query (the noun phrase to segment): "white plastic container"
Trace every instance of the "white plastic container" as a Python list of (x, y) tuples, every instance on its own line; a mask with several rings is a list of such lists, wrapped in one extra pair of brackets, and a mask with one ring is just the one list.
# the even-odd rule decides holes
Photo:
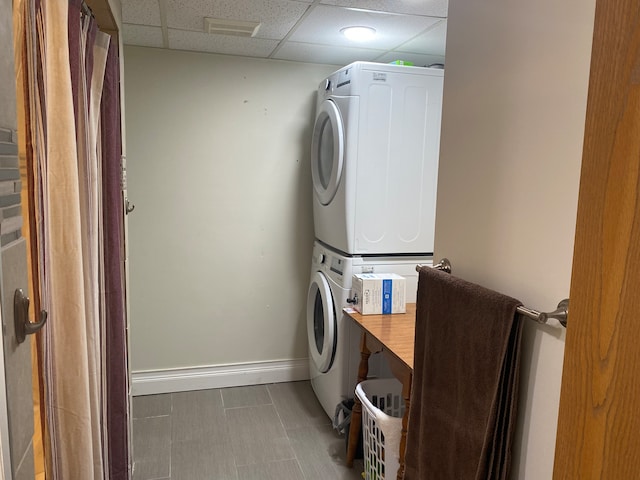
[(402, 397), (402, 384), (394, 378), (366, 380), (358, 384), (355, 392), (362, 404), (362, 428), (364, 451), (364, 466), (365, 480), (382, 480), (386, 478), (392, 480), (396, 478), (399, 465), (399, 452), (402, 424), (402, 419), (405, 409), (405, 403)]

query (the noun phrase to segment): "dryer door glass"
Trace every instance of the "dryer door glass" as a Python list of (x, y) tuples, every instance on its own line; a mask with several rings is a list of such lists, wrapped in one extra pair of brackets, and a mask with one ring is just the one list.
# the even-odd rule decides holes
[(328, 117), (325, 117), (320, 128), (319, 139), (318, 163), (319, 173), (319, 180), (324, 190), (328, 187), (330, 182), (333, 164), (334, 150), (334, 138), (331, 127), (331, 124)]
[(333, 101), (325, 100), (318, 111), (313, 131), (311, 159), (312, 163), (312, 176), (315, 193), (319, 201), (324, 205), (328, 205), (334, 197), (340, 183), (343, 165), (344, 143), (344, 132), (342, 119), (339, 110)]
[(321, 272), (316, 272), (313, 276), (309, 288), (307, 300), (307, 326), (309, 349), (312, 360), (321, 373), (327, 372), (331, 367), (335, 355), (336, 339), (336, 320), (335, 309), (330, 287), (326, 278)]
[(322, 298), (318, 290), (316, 293), (314, 304), (313, 321), (313, 328), (316, 348), (319, 353), (322, 354), (324, 347), (324, 309), (322, 303)]

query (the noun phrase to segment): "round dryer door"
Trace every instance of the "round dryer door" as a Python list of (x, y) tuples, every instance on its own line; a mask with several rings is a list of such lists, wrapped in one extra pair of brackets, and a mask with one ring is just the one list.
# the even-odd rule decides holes
[(308, 292), (307, 303), (307, 326), (310, 354), (313, 362), (321, 373), (326, 373), (331, 367), (336, 349), (336, 317), (334, 304), (329, 284), (325, 276), (320, 272), (316, 272), (312, 278)]
[(342, 117), (335, 103), (330, 99), (324, 101), (317, 114), (312, 136), (312, 150), (311, 154), (313, 186), (317, 197), (321, 204), (328, 205), (334, 197), (338, 188), (342, 174), (344, 150), (344, 133)]

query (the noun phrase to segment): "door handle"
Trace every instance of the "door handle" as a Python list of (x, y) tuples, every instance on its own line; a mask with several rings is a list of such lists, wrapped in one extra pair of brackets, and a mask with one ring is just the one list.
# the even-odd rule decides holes
[(15, 334), (18, 344), (23, 343), (28, 335), (35, 333), (41, 329), (45, 325), (47, 318), (47, 313), (44, 309), (40, 313), (40, 320), (34, 323), (30, 322), (28, 313), (30, 301), (21, 289), (16, 289), (14, 296), (14, 314)]

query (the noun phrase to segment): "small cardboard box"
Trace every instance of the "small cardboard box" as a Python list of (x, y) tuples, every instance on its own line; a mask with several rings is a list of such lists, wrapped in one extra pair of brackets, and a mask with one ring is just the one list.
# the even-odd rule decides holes
[(364, 315), (371, 314), (381, 314), (406, 313), (406, 281), (404, 277), (396, 274), (357, 274), (353, 276), (352, 285), (353, 294), (357, 296), (357, 300), (353, 307), (359, 312)]

